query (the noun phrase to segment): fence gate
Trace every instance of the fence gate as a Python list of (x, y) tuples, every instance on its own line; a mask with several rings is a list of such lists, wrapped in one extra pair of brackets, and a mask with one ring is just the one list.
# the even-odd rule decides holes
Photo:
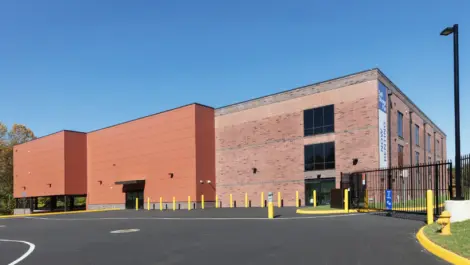
[[(433, 202), (435, 215), (439, 215), (443, 210), (444, 206), (444, 202), (452, 197), (452, 166), (451, 162), (437, 162), (430, 164), (419, 164), (414, 166), (396, 167), (388, 169), (379, 169), (350, 173), (341, 175), (341, 190), (350, 188), (350, 194), (351, 208), (362, 208), (418, 214), (426, 214), (426, 190), (432, 190), (434, 195)], [(385, 195), (387, 190), (391, 190), (392, 196), (392, 209), (387, 209)]]

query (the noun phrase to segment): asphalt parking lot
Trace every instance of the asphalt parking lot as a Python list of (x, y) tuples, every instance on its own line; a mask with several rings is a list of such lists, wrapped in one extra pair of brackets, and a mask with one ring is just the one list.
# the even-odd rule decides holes
[[(416, 232), (423, 224), (422, 222), (367, 214), (307, 216), (296, 215), (293, 208), (276, 209), (277, 219), (265, 219), (267, 210), (258, 208), (240, 209), (217, 209), (184, 211), (136, 211), (132, 210), (45, 216), (15, 219), (0, 219), (0, 264), (46, 264), (50, 265), (77, 264), (127, 265), (150, 264), (229, 264), (268, 264), (272, 265), (305, 264), (418, 264), (422, 265), (447, 264), (424, 250), (415, 239)], [(130, 233), (110, 233), (119, 230)], [(132, 233), (125, 229), (135, 229)]]

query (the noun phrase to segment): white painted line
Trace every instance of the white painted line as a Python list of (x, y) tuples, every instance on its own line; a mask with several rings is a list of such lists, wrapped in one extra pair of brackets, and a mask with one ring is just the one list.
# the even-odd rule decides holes
[(1, 228), (7, 227), (4, 225), (0, 225), (0, 229)]
[(310, 216), (286, 217), (281, 217), (272, 219), (255, 217), (235, 217), (231, 218), (229, 217), (215, 217), (211, 218), (209, 217), (168, 217), (118, 217), (96, 218), (56, 218), (34, 217), (29, 217), (29, 219), (49, 220), (60, 221), (84, 221), (107, 220), (191, 220), (195, 221), (200, 220), (266, 220), (292, 220), (311, 219), (332, 218), (365, 215), (365, 213), (358, 213), (354, 214), (338, 214), (332, 215)]
[(27, 257), (34, 251), (35, 247), (35, 245), (29, 242), (25, 241), (16, 240), (0, 239), (0, 242), (10, 242), (27, 244), (29, 247), (28, 251), (23, 254), (22, 256), (7, 265), (13, 265), (17, 264), (22, 261)]
[(128, 233), (137, 232), (141, 230), (139, 229), (125, 229), (121, 230), (116, 230), (109, 232), (115, 234)]

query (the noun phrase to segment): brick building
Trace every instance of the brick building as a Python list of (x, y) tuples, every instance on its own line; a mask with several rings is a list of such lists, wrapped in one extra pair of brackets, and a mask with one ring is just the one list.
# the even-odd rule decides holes
[[(217, 195), (224, 205), (228, 205), (229, 194), (241, 205), (247, 193), (252, 206), (260, 206), (262, 193), (274, 192), (275, 196), (280, 192), (285, 206), (294, 206), (297, 191), (303, 206), (310, 203), (312, 190), (317, 190), (321, 204), (328, 202), (330, 188), (339, 187), (341, 173), (376, 168), (420, 163), (446, 159), (446, 135), (399, 89), (378, 68), (362, 72), (239, 103), (215, 109), (198, 104), (194, 104), (87, 133), (63, 132), (40, 138), (15, 147), (14, 160), (14, 186), (16, 198), (24, 197), (33, 200), (39, 196), (66, 196), (73, 193), (86, 193), (88, 209), (107, 207), (131, 208), (136, 197), (141, 201), (148, 198), (154, 203), (162, 196), (167, 203), (174, 197), (184, 208), (189, 195), (196, 204), (203, 193), (207, 201), (213, 201)], [(67, 183), (77, 183), (77, 190), (67, 188)]]
[(303, 205), (311, 203), (312, 190), (316, 189), (321, 201), (328, 202), (330, 188), (339, 187), (341, 172), (347, 172), (384, 167), (413, 164), (446, 159), (446, 135), (397, 87), (378, 69), (366, 71), (235, 104), (215, 109), (217, 194), (225, 199), (231, 193), (235, 201), (243, 201), (245, 191), (253, 200), (252, 205), (261, 205), (260, 192), (281, 192), (285, 205), (295, 205), (296, 191), (298, 191)]

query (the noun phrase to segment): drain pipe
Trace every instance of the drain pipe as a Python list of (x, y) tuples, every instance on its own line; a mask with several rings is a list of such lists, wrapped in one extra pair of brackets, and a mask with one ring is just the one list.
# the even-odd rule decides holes
[[(409, 128), (410, 136), (409, 144), (410, 162), (410, 167), (414, 166), (413, 165), (413, 146), (412, 127), (412, 123), (413, 125), (412, 117), (413, 111), (409, 110), (409, 124), (410, 130)], [(410, 172), (411, 196), (412, 200), (414, 197), (414, 191), (413, 186), (414, 188), (413, 172), (412, 168), (410, 168)]]
[(391, 115), (392, 103), (391, 98), (393, 94), (393, 93), (389, 88), (388, 93), (388, 98), (387, 115), (387, 119), (388, 133), (387, 131), (388, 141), (388, 189), (392, 189), (392, 179), (391, 170), (390, 170), (392, 166), (392, 155), (391, 157), (392, 151), (392, 146), (391, 127)]

